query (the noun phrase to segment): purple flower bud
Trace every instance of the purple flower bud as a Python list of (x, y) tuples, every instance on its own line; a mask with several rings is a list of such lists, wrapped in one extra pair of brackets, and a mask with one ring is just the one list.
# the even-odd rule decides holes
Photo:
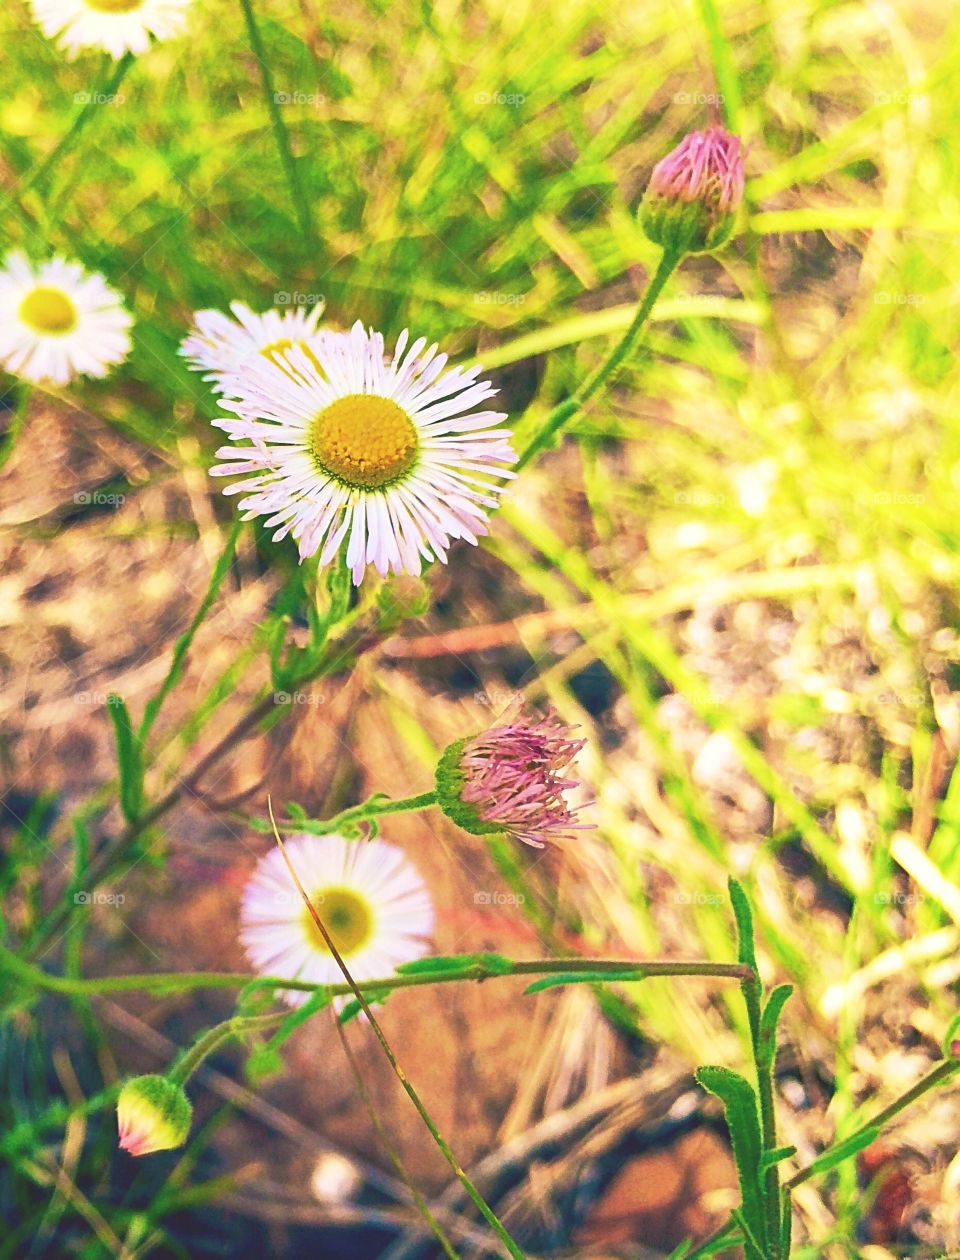
[(524, 719), (454, 743), (444, 752), (437, 770), (437, 798), (443, 812), (466, 831), (482, 835), (503, 832), (538, 848), (548, 840), (568, 839), (572, 831), (590, 829), (592, 825), (576, 822), (576, 807), (569, 807), (564, 793), (579, 786), (578, 779), (563, 776), (563, 772), (586, 741), (570, 738), (572, 729), (551, 714), (540, 720)]
[(732, 231), (737, 211), (743, 199), (744, 183), (744, 162), (740, 138), (718, 126), (689, 133), (680, 144), (655, 166), (641, 206), (641, 223), (648, 237), (655, 243), (680, 254), (710, 251), (725, 243)]

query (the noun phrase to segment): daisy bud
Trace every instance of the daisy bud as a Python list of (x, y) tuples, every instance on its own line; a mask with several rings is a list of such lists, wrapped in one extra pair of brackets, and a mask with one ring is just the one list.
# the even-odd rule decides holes
[(546, 841), (570, 838), (569, 832), (592, 827), (575, 821), (576, 808), (568, 806), (564, 793), (579, 786), (578, 779), (562, 777), (562, 773), (586, 742), (569, 736), (572, 729), (551, 714), (544, 719), (524, 719), (451, 744), (445, 751), (436, 770), (437, 800), (443, 812), (463, 829), (477, 836), (505, 832), (534, 847), (543, 847)]
[(162, 1075), (146, 1075), (131, 1079), (123, 1086), (118, 1099), (117, 1110), (120, 1148), (135, 1156), (140, 1156), (162, 1150), (177, 1148), (185, 1143), (191, 1126), (192, 1107), (182, 1087)]
[(744, 165), (740, 138), (718, 126), (689, 133), (678, 146), (655, 166), (640, 208), (641, 226), (651, 241), (678, 255), (711, 251), (724, 244), (730, 238), (744, 189)]

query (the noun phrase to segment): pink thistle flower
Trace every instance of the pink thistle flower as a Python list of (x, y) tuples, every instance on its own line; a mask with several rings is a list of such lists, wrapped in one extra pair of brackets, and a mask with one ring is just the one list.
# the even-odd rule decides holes
[(656, 243), (681, 253), (710, 251), (725, 243), (732, 231), (736, 213), (743, 200), (745, 174), (741, 139), (716, 125), (704, 131), (692, 131), (654, 168), (641, 208), (641, 222), (648, 237)]
[(480, 835), (505, 832), (530, 845), (540, 848), (549, 840), (570, 839), (573, 831), (591, 829), (593, 825), (576, 822), (576, 812), (581, 806), (569, 807), (564, 793), (580, 786), (577, 778), (563, 777), (563, 772), (587, 741), (570, 737), (572, 729), (552, 714), (542, 719), (523, 719), (453, 743), (444, 753), (437, 770), (437, 797), (442, 811), (466, 831)]

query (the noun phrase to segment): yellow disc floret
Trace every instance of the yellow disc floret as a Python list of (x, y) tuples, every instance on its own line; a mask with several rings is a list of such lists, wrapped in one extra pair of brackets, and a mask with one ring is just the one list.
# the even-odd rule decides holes
[[(369, 941), (373, 928), (373, 916), (368, 902), (354, 890), (348, 887), (323, 888), (314, 896), (313, 901), (321, 920), (338, 952), (345, 957), (354, 954)], [(305, 911), (306, 927), (314, 944), (319, 950), (326, 951), (327, 946), (309, 911)]]
[(98, 12), (111, 13), (123, 13), (132, 12), (142, 7), (144, 0), (85, 0), (86, 6)]
[(363, 489), (379, 489), (399, 479), (415, 465), (418, 448), (417, 429), (407, 412), (390, 398), (370, 394), (350, 394), (338, 399), (325, 408), (313, 421), (309, 434), (309, 449), (320, 468), (348, 486)]
[(19, 318), (34, 331), (44, 334), (63, 334), (72, 330), (77, 322), (77, 309), (67, 294), (60, 290), (52, 287), (38, 286), (23, 299), (19, 309)]

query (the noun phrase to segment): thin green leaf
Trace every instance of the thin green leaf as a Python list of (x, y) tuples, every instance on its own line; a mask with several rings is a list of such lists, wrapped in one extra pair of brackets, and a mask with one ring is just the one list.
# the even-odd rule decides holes
[(776, 1036), (778, 1021), (786, 1003), (794, 991), (792, 985), (786, 984), (776, 987), (771, 993), (762, 1011), (760, 1023), (759, 1052), (763, 1067), (768, 1070), (772, 1068), (776, 1053)]
[(761, 1157), (760, 1166), (761, 1171), (765, 1171), (767, 1168), (772, 1167), (786, 1159), (791, 1157), (797, 1153), (797, 1148), (794, 1146), (783, 1146), (764, 1152)]
[(628, 970), (614, 972), (612, 971), (596, 972), (584, 971), (580, 972), (560, 973), (543, 977), (528, 985), (524, 992), (528, 995), (563, 985), (581, 983), (607, 983), (613, 981), (639, 981), (644, 979), (641, 968), (635, 967)]
[(140, 747), (135, 735), (128, 709), (120, 696), (113, 693), (107, 697), (107, 707), (114, 729), (120, 779), (120, 802), (123, 815), (128, 822), (134, 821), (143, 810), (143, 770)]
[(820, 1174), (830, 1170), (872, 1144), (880, 1134), (881, 1129), (877, 1126), (869, 1126), (825, 1151), (805, 1170), (807, 1177)]

